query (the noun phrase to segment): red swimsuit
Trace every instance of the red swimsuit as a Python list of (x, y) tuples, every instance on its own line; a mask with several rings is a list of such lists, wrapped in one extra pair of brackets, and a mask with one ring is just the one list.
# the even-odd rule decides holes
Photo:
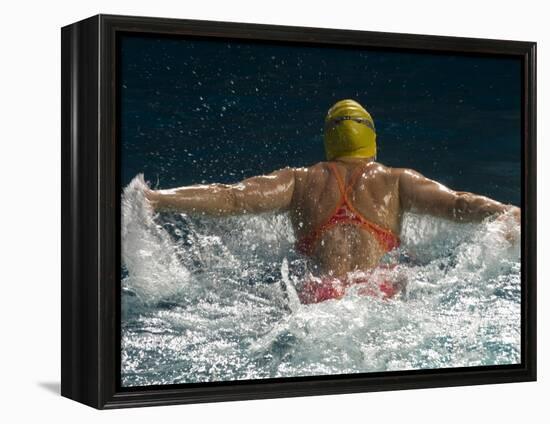
[[(313, 254), (315, 247), (323, 232), (337, 225), (355, 225), (371, 233), (386, 252), (390, 251), (399, 246), (399, 238), (392, 232), (368, 220), (352, 206), (347, 195), (359, 177), (363, 174), (365, 166), (361, 166), (350, 178), (348, 185), (346, 186), (335, 164), (331, 162), (328, 164), (337, 181), (341, 197), (328, 219), (309, 234), (299, 239), (296, 244), (297, 250), (301, 253), (309, 256)], [(300, 298), (303, 303), (315, 303), (334, 298), (341, 298), (344, 294), (347, 286), (357, 283), (368, 283), (364, 278), (342, 281), (335, 278), (323, 278), (318, 281), (312, 280), (305, 283), (301, 291)], [(383, 297), (393, 297), (398, 291), (391, 282), (383, 281), (378, 288)]]

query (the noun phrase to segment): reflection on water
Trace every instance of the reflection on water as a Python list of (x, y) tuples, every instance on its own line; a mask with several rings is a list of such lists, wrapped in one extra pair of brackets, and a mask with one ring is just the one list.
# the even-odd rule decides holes
[(294, 236), (288, 218), (285, 214), (209, 219), (177, 214), (153, 215), (143, 197), (144, 180), (138, 176), (124, 190), (122, 205), (122, 385), (129, 386), (267, 378), (518, 363), (520, 359), (520, 244), (507, 241), (503, 236), (504, 227), (512, 225), (511, 221), (457, 224), (428, 217), (409, 215), (404, 220), (401, 249), (390, 254), (400, 263), (394, 271), (408, 278), (407, 290), (394, 300), (387, 301), (358, 294), (350, 289), (344, 298), (311, 305), (301, 305), (297, 300), (295, 289), (305, 271), (306, 262), (293, 251)]

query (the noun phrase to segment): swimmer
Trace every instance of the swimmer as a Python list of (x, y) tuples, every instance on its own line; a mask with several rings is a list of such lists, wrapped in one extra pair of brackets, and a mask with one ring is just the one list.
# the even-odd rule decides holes
[[(376, 133), (372, 116), (355, 100), (340, 100), (330, 108), (325, 119), (324, 142), (327, 161), (301, 168), (284, 168), (267, 175), (253, 177), (232, 185), (218, 184), (196, 185), (164, 190), (147, 190), (146, 196), (152, 207), (158, 212), (171, 211), (217, 216), (288, 211), (297, 240), (296, 250), (309, 258), (315, 275), (306, 280), (299, 291), (301, 303), (314, 303), (342, 297), (351, 284), (364, 284), (364, 293), (373, 294), (368, 284), (373, 275), (381, 272), (380, 261), (385, 254), (399, 246), (399, 236), (404, 213), (409, 211), (448, 219), (459, 222), (478, 222), (487, 217), (507, 213), (520, 223), (520, 209), (477, 194), (452, 190), (410, 169), (388, 167), (376, 161)], [(394, 296), (403, 286), (381, 278), (376, 281), (377, 290), (385, 299)]]

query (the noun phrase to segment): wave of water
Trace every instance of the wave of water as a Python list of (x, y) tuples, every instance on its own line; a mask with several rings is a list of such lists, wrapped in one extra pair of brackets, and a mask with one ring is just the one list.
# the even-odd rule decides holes
[[(343, 299), (308, 305), (299, 304), (294, 288), (305, 273), (307, 262), (293, 251), (294, 236), (288, 217), (283, 214), (222, 218), (191, 217), (184, 214), (153, 214), (144, 197), (145, 182), (139, 175), (124, 190), (122, 202), (122, 385), (129, 386), (354, 373), (520, 363), (520, 253), (518, 241), (508, 241), (513, 218), (477, 224), (458, 224), (425, 216), (407, 215), (403, 223), (401, 248), (391, 254), (400, 262), (394, 272), (407, 276), (407, 290), (394, 300), (388, 301), (361, 295), (350, 289)], [(512, 239), (519, 240), (519, 228), (513, 227)]]

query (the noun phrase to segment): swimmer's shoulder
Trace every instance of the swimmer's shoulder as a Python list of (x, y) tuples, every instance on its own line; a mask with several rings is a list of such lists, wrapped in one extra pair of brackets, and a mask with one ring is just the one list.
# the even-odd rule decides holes
[(387, 166), (378, 162), (374, 162), (371, 169), (375, 170), (379, 173), (385, 178), (392, 180), (398, 181), (403, 175), (420, 175), (419, 173), (410, 168), (394, 167)]
[(301, 187), (305, 190), (319, 185), (324, 183), (330, 176), (330, 171), (328, 166), (328, 162), (319, 162), (311, 165), (304, 166), (300, 167), (296, 167), (292, 168), (294, 175), (296, 187)]
[(294, 170), (295, 176), (298, 179), (304, 179), (313, 177), (328, 173), (329, 172), (328, 167), (328, 162), (318, 162), (307, 166), (291, 168)]
[[(323, 161), (308, 166), (298, 167), (288, 167), (283, 169), (293, 172), (296, 179), (301, 180), (324, 176), (330, 174), (329, 163), (331, 162)], [(417, 172), (411, 169), (387, 166), (379, 162), (370, 162), (365, 170), (365, 174), (375, 174), (386, 179), (397, 179), (402, 175), (406, 173), (411, 174), (418, 174)]]
[(379, 162), (374, 161), (370, 162), (366, 165), (361, 178), (365, 178), (368, 180), (373, 180), (381, 182), (381, 180), (385, 183), (390, 183), (396, 180), (398, 172), (396, 172), (396, 168), (389, 167)]
[[(297, 179), (302, 180), (308, 179), (313, 180), (329, 176), (331, 175), (329, 164), (332, 162), (322, 161), (308, 166), (292, 168)], [(394, 168), (388, 167), (378, 162), (372, 162), (368, 164), (363, 175), (372, 174), (377, 174), (381, 176), (392, 177)]]

